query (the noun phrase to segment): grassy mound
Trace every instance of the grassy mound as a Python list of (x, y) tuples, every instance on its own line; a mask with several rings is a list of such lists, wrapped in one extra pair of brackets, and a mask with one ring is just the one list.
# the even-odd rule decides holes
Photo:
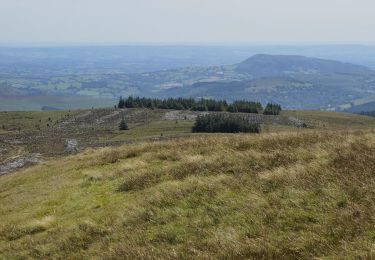
[(286, 258), (339, 257), (374, 257), (375, 237), (374, 217), (375, 213), (375, 133), (370, 131), (342, 132), (304, 132), (298, 133), (287, 133), (252, 135), (214, 135), (161, 142), (146, 143), (88, 151), (83, 154), (52, 161), (0, 178), (0, 257), (5, 259), (26, 257), (43, 258), (181, 258)]

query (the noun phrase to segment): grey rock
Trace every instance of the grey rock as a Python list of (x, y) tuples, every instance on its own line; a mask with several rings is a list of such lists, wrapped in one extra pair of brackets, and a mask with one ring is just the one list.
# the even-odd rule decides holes
[(0, 165), (0, 176), (14, 171), (27, 165), (37, 164), (37, 163), (41, 162), (40, 158), (40, 154), (32, 154), (28, 155), (20, 156), (3, 164)]
[(78, 143), (76, 139), (67, 139), (65, 143), (65, 152), (72, 153), (77, 152), (78, 150)]
[(288, 116), (289, 123), (294, 126), (300, 128), (304, 128), (308, 127), (308, 126), (305, 121), (302, 120), (292, 116), (290, 116), (289, 118)]

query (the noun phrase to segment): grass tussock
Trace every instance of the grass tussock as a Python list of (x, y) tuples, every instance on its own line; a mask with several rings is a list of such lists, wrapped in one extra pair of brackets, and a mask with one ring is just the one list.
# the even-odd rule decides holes
[(91, 150), (77, 156), (64, 158), (0, 178), (0, 258), (62, 258), (189, 259), (193, 258), (204, 259), (300, 259), (323, 258), (374, 258), (375, 234), (374, 216), (375, 212), (375, 133), (370, 131), (340, 132), (318, 131), (305, 131), (300, 133), (215, 135), (187, 138), (162, 142), (139, 143), (111, 149)]

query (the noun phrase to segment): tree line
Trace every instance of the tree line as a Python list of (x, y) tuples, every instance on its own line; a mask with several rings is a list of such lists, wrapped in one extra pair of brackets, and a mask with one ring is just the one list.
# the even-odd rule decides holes
[(131, 96), (125, 99), (120, 97), (118, 104), (118, 108), (138, 108), (161, 109), (187, 110), (198, 111), (205, 111), (228, 112), (237, 113), (235, 112), (248, 113), (259, 113), (263, 112), (268, 115), (276, 115), (280, 114), (281, 110), (281, 106), (276, 104), (268, 103), (264, 111), (261, 102), (245, 101), (246, 100), (239, 101), (235, 101), (229, 105), (226, 100), (203, 99), (196, 100), (192, 98), (174, 98), (162, 99), (139, 97), (133, 97)]
[(279, 115), (281, 111), (282, 110), (281, 105), (272, 103), (268, 103), (263, 112), (263, 114), (268, 115)]
[(197, 133), (202, 132), (213, 133), (217, 132), (226, 133), (259, 133), (261, 129), (260, 125), (258, 123), (250, 122), (250, 120), (244, 116), (236, 114), (221, 113), (212, 114), (202, 115), (198, 116), (192, 128), (192, 132), (196, 132)]
[(359, 113), (359, 114), (369, 116), (375, 117), (375, 110), (373, 111), (364, 111)]

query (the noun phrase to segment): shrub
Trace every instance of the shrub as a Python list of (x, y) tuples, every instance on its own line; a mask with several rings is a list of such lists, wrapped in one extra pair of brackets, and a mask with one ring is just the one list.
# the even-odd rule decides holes
[(250, 120), (244, 116), (238, 115), (219, 113), (221, 114), (210, 114), (197, 117), (196, 121), (192, 129), (192, 132), (205, 132), (212, 133), (216, 132), (229, 133), (237, 133), (241, 132), (246, 133), (260, 133), (260, 125), (256, 123), (250, 122)]
[(359, 114), (369, 116), (375, 117), (375, 110), (373, 111), (360, 112)]
[(120, 124), (119, 125), (119, 130), (128, 130), (129, 129), (127, 123), (126, 124), (125, 120), (121, 120)]

